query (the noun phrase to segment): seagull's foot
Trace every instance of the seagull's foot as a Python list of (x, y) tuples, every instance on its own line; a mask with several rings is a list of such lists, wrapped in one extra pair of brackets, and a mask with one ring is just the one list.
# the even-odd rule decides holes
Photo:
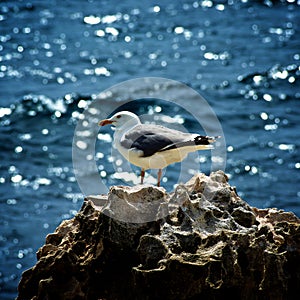
[(160, 183), (162, 175), (162, 169), (160, 169), (158, 170), (157, 181), (157, 186), (160, 187)]
[(140, 173), (141, 179), (141, 183), (142, 185), (144, 181), (145, 171), (144, 169), (141, 169), (141, 175)]

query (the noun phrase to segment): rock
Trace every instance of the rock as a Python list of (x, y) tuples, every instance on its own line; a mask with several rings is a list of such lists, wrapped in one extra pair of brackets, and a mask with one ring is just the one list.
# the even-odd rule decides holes
[(167, 204), (168, 196), (163, 188), (154, 187), (149, 185), (139, 185), (134, 187), (122, 186), (114, 186), (110, 188), (107, 205), (103, 208), (102, 212), (107, 215), (113, 218), (124, 222), (135, 223), (143, 223), (156, 220), (168, 214)]
[(187, 184), (178, 186), (173, 193), (167, 194), (164, 189), (151, 186), (121, 187), (112, 187), (107, 197), (92, 196), (87, 198), (78, 214), (71, 220), (63, 221), (53, 234), (48, 234), (45, 245), (37, 252), (38, 261), (35, 266), (23, 273), (19, 286), (18, 300), (33, 299), (208, 299), (288, 299), (297, 299), (300, 292), (300, 221), (294, 214), (272, 208), (260, 209), (251, 207), (237, 195), (235, 188), (231, 187), (225, 174), (219, 170), (208, 177), (202, 174), (195, 175)]

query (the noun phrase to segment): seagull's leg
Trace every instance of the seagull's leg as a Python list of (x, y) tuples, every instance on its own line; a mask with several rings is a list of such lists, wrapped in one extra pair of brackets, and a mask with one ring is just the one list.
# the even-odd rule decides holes
[(145, 171), (142, 167), (141, 171), (141, 175), (140, 173), (141, 179), (141, 184), (143, 184), (145, 173)]
[(157, 181), (157, 186), (159, 187), (160, 186), (160, 182), (162, 175), (162, 169), (160, 169), (158, 170)]

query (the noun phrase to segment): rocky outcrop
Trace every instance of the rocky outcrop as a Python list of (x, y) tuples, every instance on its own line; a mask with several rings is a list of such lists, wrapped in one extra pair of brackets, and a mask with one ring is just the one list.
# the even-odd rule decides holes
[(226, 175), (219, 171), (207, 176), (201, 174), (195, 175), (186, 185), (179, 185), (172, 194), (167, 194), (164, 189), (151, 186), (121, 187), (112, 187), (107, 197), (88, 197), (77, 215), (71, 220), (63, 221), (53, 234), (48, 235), (45, 244), (37, 253), (38, 261), (34, 267), (24, 272), (20, 281), (18, 299), (187, 299), (287, 299), (297, 299), (300, 292), (300, 221), (294, 214), (274, 209), (259, 209), (251, 207), (239, 197), (235, 189), (228, 184)]

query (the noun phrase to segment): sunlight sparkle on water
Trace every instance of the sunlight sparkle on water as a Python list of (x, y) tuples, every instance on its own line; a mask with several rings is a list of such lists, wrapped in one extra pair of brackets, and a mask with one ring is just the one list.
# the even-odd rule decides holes
[(23, 149), (21, 146), (17, 146), (15, 149), (15, 153), (20, 153), (24, 150)]
[(20, 183), (21, 182), (23, 178), (22, 175), (18, 174), (15, 174), (17, 175), (13, 175), (11, 178), (11, 181), (14, 183)]
[(99, 140), (104, 141), (108, 143), (111, 143), (112, 142), (112, 138), (110, 134), (106, 133), (107, 134), (99, 133), (97, 137)]
[(83, 21), (87, 24), (91, 25), (95, 25), (100, 23), (101, 22), (101, 18), (96, 16), (91, 15), (89, 16), (84, 17)]
[(88, 146), (86, 142), (82, 141), (77, 141), (76, 144), (76, 146), (82, 150), (88, 149), (87, 148)]
[(278, 148), (279, 150), (288, 151), (293, 151), (295, 147), (295, 145), (293, 144), (279, 144)]
[(13, 111), (9, 108), (2, 107), (1, 109), (0, 107), (0, 118), (1, 118), (6, 115), (10, 115), (12, 112)]

